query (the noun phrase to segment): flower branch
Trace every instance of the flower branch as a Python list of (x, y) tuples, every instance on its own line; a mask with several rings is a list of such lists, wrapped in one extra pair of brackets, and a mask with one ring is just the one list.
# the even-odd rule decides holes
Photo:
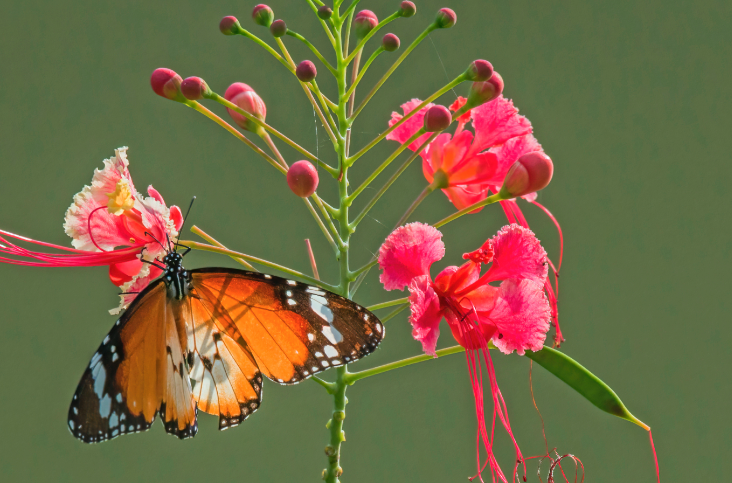
[(311, 284), (324, 288), (331, 291), (338, 288), (303, 273), (275, 263), (259, 258), (237, 252), (219, 247), (205, 244), (189, 240), (179, 242), (181, 244), (196, 250), (206, 251), (225, 255), (235, 259), (239, 258), (261, 265), (271, 268), (306, 281)]
[[(441, 349), (436, 351), (436, 356), (425, 354), (413, 357), (387, 364), (371, 369), (353, 373), (349, 373), (346, 378), (346, 383), (350, 385), (364, 378), (380, 374), (396, 369), (408, 366), (417, 363), (431, 360), (449, 355), (460, 353), (465, 351), (464, 347), (458, 345), (449, 348)], [(488, 348), (494, 348), (491, 343)]]
[(368, 40), (372, 38), (381, 28), (394, 20), (402, 16), (400, 11), (398, 11), (386, 18), (380, 22), (363, 37), (355, 47), (353, 52), (343, 61), (348, 65), (354, 59), (358, 52), (362, 50)]
[(367, 307), (368, 310), (372, 311), (390, 307), (397, 305), (401, 305), (409, 303), (408, 297), (403, 298), (377, 304)]
[[(199, 236), (210, 243), (220, 248), (226, 249), (228, 250), (225, 246), (212, 237), (195, 225), (191, 228), (191, 232)], [(233, 259), (247, 268), (252, 271), (258, 271), (257, 269), (245, 260), (241, 258), (233, 258)]]
[(337, 75), (336, 69), (328, 62), (314, 45), (304, 37), (298, 33), (288, 28), (286, 34), (301, 41), (307, 46), (326, 67), (334, 76)]

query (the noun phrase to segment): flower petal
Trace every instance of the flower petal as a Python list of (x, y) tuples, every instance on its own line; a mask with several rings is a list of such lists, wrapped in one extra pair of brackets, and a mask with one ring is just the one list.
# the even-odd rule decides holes
[[(387, 135), (385, 139), (396, 141), (403, 144), (413, 135), (423, 127), (424, 117), (428, 109), (435, 105), (429, 102), (425, 107), (392, 132)], [(415, 98), (410, 101), (401, 105), (405, 115), (409, 113), (424, 101)], [(426, 133), (407, 147), (414, 152), (430, 135), (430, 133)], [(396, 112), (392, 112), (392, 118), (389, 122), (390, 127), (400, 121), (404, 116)]]
[(483, 320), (496, 327), (497, 331), (493, 338), (493, 342), (502, 352), (509, 354), (515, 350), (522, 356), (526, 350), (537, 351), (541, 349), (546, 338), (546, 334), (550, 328), (551, 310), (542, 285), (530, 280), (521, 280), (511, 279), (503, 282), (500, 287), (500, 292), (493, 309), (488, 314), (481, 314)]
[[(468, 159), (453, 171), (449, 178), (449, 186), (470, 185), (481, 185), (489, 183), (496, 177), (497, 164), (496, 155), (490, 152), (486, 152), (474, 156)], [(505, 172), (502, 176), (505, 177)]]
[[(443, 192), (457, 209), (461, 210), (486, 198), (489, 188), (487, 185), (463, 185), (461, 186), (450, 187), (442, 190)], [(483, 209), (483, 206), (471, 211), (471, 214), (477, 213)]]
[(403, 289), (416, 277), (429, 274), (429, 269), (432, 263), (442, 258), (445, 253), (445, 246), (441, 239), (443, 235), (435, 228), (426, 224), (415, 222), (398, 228), (388, 236), (380, 248), (378, 261), (380, 267), (383, 271), (380, 278), (386, 290)]
[[(444, 269), (435, 279), (434, 285), (440, 294), (446, 297), (451, 297), (462, 289), (469, 286), (479, 279), (480, 275), (480, 265), (472, 262), (467, 262), (460, 267), (450, 266)], [(457, 299), (457, 304), (461, 301)]]
[[(124, 216), (117, 216), (108, 212), (106, 200), (102, 203), (97, 202), (93, 194), (93, 188), (86, 186), (82, 191), (74, 196), (74, 201), (67, 211), (65, 217), (64, 227), (66, 234), (72, 238), (72, 246), (77, 249), (91, 251), (107, 251), (119, 246), (130, 246), (130, 234), (125, 227)], [(90, 229), (93, 236), (90, 236)]]
[(429, 275), (424, 275), (419, 277), (414, 278), (409, 285), (411, 310), (410, 322), (413, 328), (412, 334), (416, 341), (421, 342), (425, 353), (436, 357), (436, 345), (439, 334), (439, 324), (442, 318), (442, 313), (439, 298), (432, 287)]
[(548, 274), (547, 255), (541, 244), (532, 231), (517, 224), (512, 224), (503, 227), (492, 239), (492, 245), (494, 253), (493, 263), (485, 276), (487, 282), (512, 278), (521, 279), (528, 279), (542, 285)]
[(532, 126), (528, 119), (518, 114), (518, 110), (513, 105), (512, 101), (499, 96), (499, 97), (474, 109), (472, 114), (473, 118), (473, 125), (476, 134), (472, 152), (477, 153), (493, 146), (501, 145), (513, 137), (525, 135), (532, 132)]

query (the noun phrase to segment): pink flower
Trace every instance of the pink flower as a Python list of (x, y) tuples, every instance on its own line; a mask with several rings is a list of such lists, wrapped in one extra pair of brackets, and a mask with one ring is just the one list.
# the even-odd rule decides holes
[[(444, 133), (436, 137), (421, 154), (423, 161), (423, 172), (428, 182), (435, 188), (440, 188), (457, 209), (462, 209), (486, 198), (489, 190), (498, 192), (509, 169), (520, 156), (532, 151), (540, 151), (541, 147), (531, 135), (532, 128), (528, 119), (520, 115), (511, 101), (500, 96), (494, 100), (460, 115), (455, 135)], [(387, 139), (404, 143), (422, 127), (424, 116), (431, 103), (388, 135)], [(422, 103), (418, 98), (402, 105), (405, 116)], [(414, 152), (428, 138), (426, 133), (407, 147)], [(465, 104), (465, 98), (460, 98), (450, 107), (454, 112)], [(390, 127), (404, 117), (393, 112)], [(476, 134), (463, 129), (471, 120)]]
[[(136, 191), (128, 169), (127, 148), (123, 147), (115, 151), (115, 156), (104, 161), (104, 168), (95, 170), (91, 185), (86, 187), (74, 197), (74, 201), (67, 211), (64, 226), (66, 233), (71, 237), (74, 248), (83, 251), (109, 253), (120, 246), (132, 249), (140, 255), (134, 258), (108, 264), (110, 280), (125, 292), (137, 292), (162, 273), (159, 268), (144, 263), (143, 259), (150, 262), (163, 257), (169, 244), (176, 241), (183, 219), (180, 209), (176, 206), (167, 207), (160, 193), (151, 186), (147, 189), (149, 197), (145, 197)], [(124, 295), (117, 313), (134, 299), (135, 293)]]
[[(488, 340), (504, 353), (509, 354), (515, 351), (522, 355), (528, 350), (537, 351), (541, 349), (550, 326), (551, 310), (543, 286), (548, 270), (546, 252), (530, 230), (516, 224), (503, 227), (492, 239), (486, 241), (478, 250), (462, 255), (468, 261), (460, 267), (454, 266), (447, 267), (432, 280), (429, 273), (430, 265), (444, 256), (444, 248), (439, 231), (427, 225), (413, 223), (395, 230), (380, 248), (379, 263), (382, 270), (381, 280), (387, 290), (402, 288), (408, 282), (410, 296), (412, 335), (422, 346), (425, 353), (435, 355), (441, 320), (446, 320), (454, 338), (466, 349), (469, 371), (475, 397), (480, 436), (488, 456), (491, 471), (503, 481), (507, 481), (492, 452), (493, 436), (488, 434), (483, 411), (482, 368), (483, 363), (489, 377), (494, 405), (493, 418), (499, 417), (508, 433), (513, 438), (504, 402), (497, 384), (488, 349)], [(481, 266), (489, 264), (490, 268), (481, 276)], [(518, 461), (522, 460), (520, 451), (514, 440)]]

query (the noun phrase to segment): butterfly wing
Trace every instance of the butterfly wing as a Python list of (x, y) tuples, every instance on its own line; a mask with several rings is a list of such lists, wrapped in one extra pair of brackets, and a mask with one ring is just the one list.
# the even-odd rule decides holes
[(219, 313), (215, 306), (204, 301), (195, 287), (184, 301), (185, 305), (183, 316), (187, 322), (187, 343), (190, 350), (188, 357), (190, 376), (193, 386), (193, 396), (198, 403), (198, 407), (205, 412), (219, 416), (219, 429), (223, 430), (236, 426), (258, 409), (261, 402), (262, 386), (262, 376), (255, 360), (247, 348), (238, 344), (226, 333), (221, 330), (217, 321), (226, 318), (226, 314)]
[(354, 361), (373, 352), (383, 338), (385, 328), (371, 312), (340, 296), (317, 287), (271, 275), (224, 268), (206, 268), (191, 271), (193, 290), (201, 303), (212, 316), (220, 333), (227, 336), (250, 354), (263, 374), (270, 379), (281, 384), (295, 384), (319, 372)]
[(160, 410), (166, 430), (182, 438), (194, 436), (197, 430), (195, 402), (191, 396), (187, 370), (183, 370), (183, 358), (181, 345), (171, 304), (167, 300), (165, 284), (161, 279), (150, 284), (134, 301), (103, 340), (82, 377), (72, 401), (68, 415), (69, 429), (75, 437), (86, 443), (94, 443), (112, 439), (120, 435), (149, 429)]

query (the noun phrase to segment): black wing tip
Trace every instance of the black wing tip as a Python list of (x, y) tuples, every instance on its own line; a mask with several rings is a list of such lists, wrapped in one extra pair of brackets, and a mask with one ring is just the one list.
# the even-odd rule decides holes
[(261, 400), (251, 400), (247, 402), (239, 404), (241, 413), (239, 416), (227, 417), (220, 414), (219, 421), (219, 425), (218, 430), (223, 431), (238, 426), (259, 409), (261, 405)]

